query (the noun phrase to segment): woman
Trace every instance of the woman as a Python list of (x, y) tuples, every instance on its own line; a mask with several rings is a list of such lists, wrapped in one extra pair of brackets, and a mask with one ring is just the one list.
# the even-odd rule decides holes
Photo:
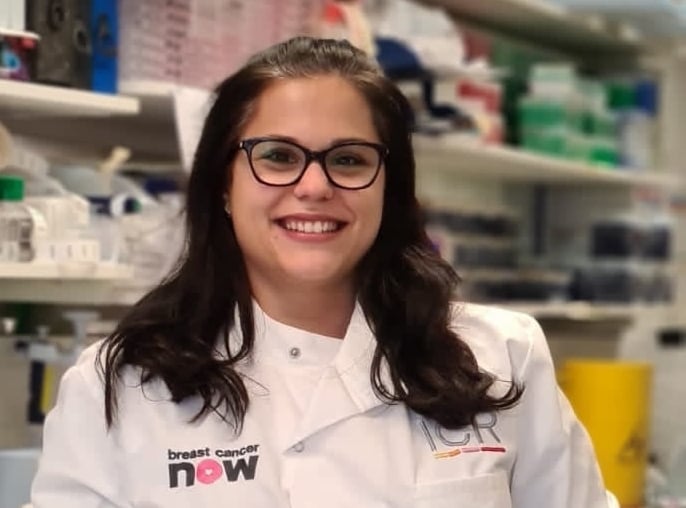
[(345, 42), (297, 38), (264, 51), (220, 85), (201, 137), (189, 183), (187, 206), (188, 244), (177, 271), (138, 303), (101, 347), (88, 350), (62, 380), (58, 402), (45, 424), (44, 452), (33, 490), (34, 508), (89, 507), (206, 507), (232, 504), (243, 507), (497, 507), (600, 508), (608, 505), (589, 439), (556, 387), (552, 363), (540, 328), (529, 316), (471, 305), (450, 306), (458, 276), (433, 251), (424, 233), (415, 194), (409, 104), (366, 56)]

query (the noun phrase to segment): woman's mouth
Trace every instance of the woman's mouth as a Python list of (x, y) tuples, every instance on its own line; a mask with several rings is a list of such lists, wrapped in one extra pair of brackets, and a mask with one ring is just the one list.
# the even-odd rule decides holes
[(338, 231), (344, 227), (345, 223), (333, 220), (312, 220), (290, 219), (283, 219), (276, 222), (283, 228), (289, 231), (297, 233), (314, 234), (320, 234), (333, 233)]

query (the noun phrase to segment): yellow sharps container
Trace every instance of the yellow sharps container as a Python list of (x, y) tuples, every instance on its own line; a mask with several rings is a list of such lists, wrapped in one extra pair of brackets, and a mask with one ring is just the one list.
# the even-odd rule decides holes
[(571, 359), (565, 362), (560, 372), (560, 384), (579, 418), (588, 430), (594, 445), (606, 486), (616, 496), (623, 507), (642, 506), (644, 494), (644, 478), (647, 461), (652, 368), (649, 364), (585, 359)]

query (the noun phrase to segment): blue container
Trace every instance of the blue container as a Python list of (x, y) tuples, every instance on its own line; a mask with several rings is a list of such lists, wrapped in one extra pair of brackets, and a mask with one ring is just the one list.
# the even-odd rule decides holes
[(91, 0), (90, 30), (92, 43), (92, 82), (91, 86), (94, 91), (109, 93), (117, 93), (117, 70), (118, 32), (118, 19), (117, 0)]

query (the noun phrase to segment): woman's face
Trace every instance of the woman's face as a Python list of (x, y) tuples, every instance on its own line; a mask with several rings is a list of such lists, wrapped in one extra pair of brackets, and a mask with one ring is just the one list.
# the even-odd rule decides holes
[[(291, 185), (276, 187), (260, 183), (254, 176), (245, 150), (239, 150), (231, 168), (233, 182), (227, 192), (227, 199), (237, 239), (243, 253), (253, 290), (280, 286), (284, 283), (325, 287), (343, 284), (353, 289), (355, 267), (374, 242), (381, 222), (385, 177), (383, 165), (373, 185), (363, 189), (349, 190), (335, 187), (328, 180), (319, 162), (312, 161), (299, 181)], [(373, 123), (371, 111), (364, 98), (353, 86), (337, 75), (279, 80), (269, 86), (259, 97), (240, 139), (267, 137), (287, 139), (310, 150), (318, 151), (328, 149), (345, 139), (381, 143)], [(280, 163), (289, 158), (287, 154), (254, 149), (253, 161), (261, 157), (275, 160)], [(338, 163), (342, 164), (350, 162), (345, 153)]]

